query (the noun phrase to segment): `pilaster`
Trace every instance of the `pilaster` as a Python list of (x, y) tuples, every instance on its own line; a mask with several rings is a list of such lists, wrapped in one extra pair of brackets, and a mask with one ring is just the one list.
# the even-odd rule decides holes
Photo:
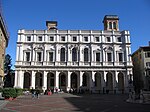
[(47, 88), (48, 90), (47, 85), (47, 73), (49, 72), (45, 71), (44, 72), (44, 76), (43, 81), (44, 79), (43, 86), (43, 87), (44, 92)]
[(32, 73), (31, 78), (32, 76), (31, 81), (31, 88), (32, 86), (35, 90), (35, 71), (32, 71)]

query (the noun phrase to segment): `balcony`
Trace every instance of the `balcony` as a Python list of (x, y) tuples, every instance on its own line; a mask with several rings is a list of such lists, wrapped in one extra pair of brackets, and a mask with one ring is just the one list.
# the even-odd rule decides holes
[(55, 62), (47, 62), (47, 64), (45, 65), (51, 66), (55, 66)]
[(31, 64), (31, 62), (23, 62), (23, 65), (28, 66), (32, 65)]

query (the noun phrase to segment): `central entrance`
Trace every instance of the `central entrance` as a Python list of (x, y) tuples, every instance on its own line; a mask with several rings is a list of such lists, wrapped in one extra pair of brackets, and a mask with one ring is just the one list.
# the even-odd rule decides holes
[(48, 88), (53, 89), (54, 87), (54, 83), (55, 79), (54, 78), (54, 74), (52, 73), (48, 73), (47, 76), (47, 89), (50, 89)]
[(72, 73), (71, 76), (71, 88), (76, 89), (77, 89), (77, 74), (76, 73)]

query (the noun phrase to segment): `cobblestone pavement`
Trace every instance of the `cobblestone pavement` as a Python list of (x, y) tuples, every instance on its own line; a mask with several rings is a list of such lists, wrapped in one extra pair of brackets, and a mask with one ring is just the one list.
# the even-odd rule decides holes
[(17, 98), (17, 99), (10, 101), (4, 106), (1, 108), (0, 112), (72, 112), (76, 111), (81, 112), (150, 112), (150, 105), (148, 104), (142, 104), (128, 103), (126, 102), (127, 96), (128, 95), (107, 95), (97, 94), (75, 95), (64, 93), (60, 93), (62, 94), (54, 94), (50, 96), (44, 95), (39, 97), (41, 98), (37, 99), (37, 98), (32, 99), (30, 95), (22, 96)]

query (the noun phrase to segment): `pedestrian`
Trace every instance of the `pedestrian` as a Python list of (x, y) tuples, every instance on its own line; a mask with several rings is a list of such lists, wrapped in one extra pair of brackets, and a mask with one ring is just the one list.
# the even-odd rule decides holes
[(31, 90), (32, 98), (36, 97), (35, 96), (35, 92), (33, 88), (33, 86)]
[(36, 96), (39, 100), (39, 94), (40, 92), (38, 88), (36, 91)]

